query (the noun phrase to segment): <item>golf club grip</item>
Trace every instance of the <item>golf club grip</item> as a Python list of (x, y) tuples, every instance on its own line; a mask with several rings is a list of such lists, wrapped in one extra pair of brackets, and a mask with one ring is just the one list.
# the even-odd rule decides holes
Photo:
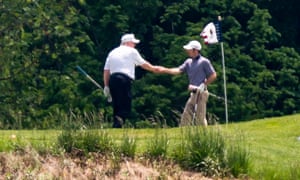
[(77, 69), (90, 80), (93, 84), (97, 86), (98, 88), (103, 89), (101, 85), (99, 84), (85, 72), (80, 66), (76, 66)]

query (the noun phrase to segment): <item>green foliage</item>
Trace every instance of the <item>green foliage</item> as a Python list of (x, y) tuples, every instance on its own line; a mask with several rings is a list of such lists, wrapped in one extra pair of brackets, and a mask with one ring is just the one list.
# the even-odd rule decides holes
[(139, 129), (148, 128), (154, 128), (155, 126), (153, 123), (147, 120), (144, 120), (136, 122), (135, 128)]
[(156, 129), (154, 136), (151, 139), (148, 145), (147, 144), (147, 149), (145, 154), (151, 158), (155, 158), (154, 159), (162, 157), (166, 157), (168, 148), (169, 140), (166, 134), (162, 133), (159, 129)]
[[(113, 147), (112, 139), (108, 135), (106, 131), (102, 129), (102, 125), (97, 123), (97, 116), (94, 115), (96, 114), (86, 113), (83, 115), (78, 115), (71, 111), (68, 117), (63, 113), (60, 120), (63, 121), (62, 126), (63, 129), (61, 133), (57, 138), (57, 145), (67, 152), (70, 153), (77, 150), (82, 151), (86, 153), (91, 152), (99, 152), (105, 154)], [(99, 130), (93, 130), (93, 128), (98, 127), (101, 129)]]
[(112, 141), (112, 140), (108, 135), (108, 133), (103, 130), (100, 130), (100, 132), (96, 131), (89, 131), (81, 130), (83, 131), (69, 130), (65, 130), (58, 136), (57, 141), (58, 146), (64, 150), (65, 152), (70, 153), (76, 151), (82, 151), (86, 153), (91, 152), (97, 152), (105, 154), (109, 152), (113, 148), (114, 148)]
[(184, 138), (183, 145), (180, 145), (180, 151), (175, 151), (183, 154), (174, 155), (181, 158), (179, 160), (182, 166), (189, 169), (204, 172), (204, 174), (211, 176), (215, 174), (222, 175), (221, 169), (222, 171), (221, 163), (224, 158), (225, 142), (224, 138), (218, 133), (204, 129), (200, 128), (187, 128), (185, 133), (183, 136)]
[[(78, 156), (87, 155), (88, 149), (87, 145), (90, 144), (93, 149), (96, 145), (103, 144), (104, 152), (97, 149), (95, 155), (99, 154), (102, 158), (103, 153), (109, 157), (112, 173), (119, 169), (122, 158), (122, 152), (131, 152), (135, 151), (135, 157), (146, 158), (142, 155), (148, 155), (156, 164), (157, 160), (164, 163), (165, 158), (178, 163), (183, 167), (189, 164), (197, 165), (206, 173), (215, 176), (219, 175), (225, 178), (254, 179), (298, 179), (299, 175), (299, 153), (300, 143), (299, 139), (300, 135), (298, 129), (300, 124), (299, 119), (300, 115), (294, 115), (275, 118), (260, 119), (248, 122), (232, 123), (225, 125), (209, 126), (204, 133), (202, 127), (151, 129), (110, 129), (109, 131), (102, 129), (94, 130), (90, 129), (86, 130), (76, 130), (76, 125), (73, 129), (57, 130), (2, 130), (0, 133), (0, 150), (5, 152), (14, 151), (24, 153), (29, 148), (34, 148), (38, 153), (50, 155), (62, 155), (66, 150), (62, 145), (71, 145), (64, 147), (76, 147), (72, 153)], [(196, 160), (200, 155), (207, 154), (215, 155), (206, 157), (200, 162), (188, 162), (188, 160)], [(150, 147), (155, 152), (153, 158), (148, 154)], [(207, 147), (199, 147), (204, 141)], [(194, 158), (191, 158), (189, 151), (193, 152)], [(165, 153), (162, 157), (158, 149)], [(188, 167), (192, 171), (192, 166)], [(57, 140), (61, 138), (60, 143)], [(158, 148), (154, 147), (158, 144)]]
[(300, 169), (299, 171), (300, 166), (300, 162), (298, 160), (297, 162), (292, 164), (291, 167), (288, 177), (290, 179), (299, 179), (300, 177)]
[[(4, 37), (4, 41), (0, 41), (1, 47), (1, 58), (3, 58), (1, 76), (4, 80), (0, 86), (3, 87), (3, 103), (1, 120), (6, 119), (10, 122), (5, 126), (7, 128), (33, 128), (38, 122), (40, 118), (44, 118), (55, 106), (66, 112), (73, 104), (75, 105), (78, 96), (76, 84), (70, 75), (73, 70), (72, 65), (74, 57), (85, 47), (85, 44), (90, 44), (89, 38), (85, 32), (81, 30), (86, 22), (85, 17), (80, 15), (78, 10), (72, 6), (69, 2), (55, 3), (31, 1), (7, 2), (0, 9), (6, 9), (0, 17), (2, 22), (0, 30)], [(81, 53), (90, 53), (86, 51)], [(36, 128), (42, 128), (37, 125)], [(43, 113), (48, 110), (48, 113)], [(8, 42), (11, 42), (9, 46)], [(15, 24), (11, 23), (18, 22)]]
[(173, 156), (176, 161), (183, 167), (190, 170), (198, 171), (203, 172), (204, 175), (212, 177), (213, 176), (219, 177), (231, 175), (237, 177), (243, 174), (247, 174), (250, 168), (250, 160), (249, 153), (245, 147), (242, 141), (236, 141), (232, 142), (226, 141), (225, 136), (220, 131), (213, 129), (207, 129), (199, 127), (188, 127), (182, 131), (181, 141), (175, 149)]
[(136, 157), (135, 156), (137, 146), (136, 142), (136, 138), (132, 137), (127, 133), (129, 132), (124, 131), (124, 133), (123, 138), (120, 145), (120, 153), (125, 156), (132, 158)]
[[(222, 25), (222, 32), (224, 43), (226, 75), (229, 106), (229, 121), (236, 121), (250, 120), (257, 118), (299, 113), (300, 93), (299, 78), (300, 59), (299, 52), (299, 39), (297, 35), (299, 24), (290, 22), (296, 21), (298, 4), (295, 0), (290, 2), (291, 6), (283, 6), (281, 1), (270, 1), (225, 0), (221, 2), (212, 0), (202, 1), (197, 0), (171, 1), (152, 0), (136, 1), (60, 1), (31, 1), (17, 0), (15, 1), (1, 1), (0, 30), (0, 87), (1, 91), (0, 100), (0, 127), (7, 129), (37, 129), (55, 128), (60, 126), (60, 119), (51, 117), (62, 116), (72, 110), (79, 114), (89, 112), (102, 113), (104, 122), (111, 122), (112, 110), (111, 104), (107, 103), (101, 91), (88, 81), (75, 69), (76, 65), (81, 65), (98, 83), (103, 84), (102, 71), (107, 54), (113, 48), (119, 45), (121, 35), (126, 32), (133, 32), (142, 42), (136, 47), (149, 62), (169, 67), (178, 67), (187, 57), (182, 46), (190, 40), (195, 39), (200, 40), (203, 46), (201, 51), (202, 55), (209, 58), (217, 71), (218, 79), (208, 87), (210, 91), (221, 96), (224, 92), (220, 49), (218, 45), (205, 46), (199, 35), (206, 23), (216, 20), (217, 16), (223, 16)], [(164, 125), (173, 127), (178, 125), (176, 111), (181, 113), (188, 96), (187, 88), (188, 84), (186, 75), (175, 76), (147, 73), (141, 69), (137, 69), (133, 90), (134, 97), (131, 123), (135, 125), (139, 121), (160, 118)], [(224, 104), (215, 99), (209, 98), (208, 111), (218, 117), (220, 123), (224, 123)], [(288, 12), (282, 9), (289, 8)]]
[(231, 174), (235, 177), (240, 177), (244, 175), (248, 175), (249, 171), (251, 168), (251, 162), (250, 151), (246, 144), (244, 139), (239, 139), (241, 140), (232, 140), (232, 142), (229, 142), (229, 147), (227, 150), (227, 158), (226, 163), (229, 170)]
[(60, 136), (59, 135), (57, 139), (58, 143), (59, 144), (57, 145), (63, 149), (67, 152), (71, 152), (74, 147), (75, 140), (72, 134), (73, 134), (72, 131), (63, 131)]

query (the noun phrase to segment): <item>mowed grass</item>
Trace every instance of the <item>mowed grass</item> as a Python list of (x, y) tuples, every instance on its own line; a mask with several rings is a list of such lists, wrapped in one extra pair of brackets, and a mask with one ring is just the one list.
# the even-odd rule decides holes
[[(250, 154), (251, 167), (249, 176), (255, 179), (292, 179), (293, 176), (300, 177), (300, 139), (300, 114), (294, 115), (272, 118), (260, 119), (251, 121), (211, 126), (208, 128), (216, 128), (220, 130), (228, 142), (234, 142), (237, 138), (241, 138), (249, 150)], [(124, 136), (130, 136), (136, 140), (137, 149), (136, 147), (137, 154), (145, 153), (150, 142), (159, 135), (166, 136), (169, 142), (168, 145), (168, 154), (172, 154), (172, 149), (178, 144), (186, 129), (187, 128), (170, 128), (166, 129), (101, 129), (104, 131), (112, 138), (114, 143), (121, 143)], [(57, 138), (62, 131), (60, 130), (2, 130), (0, 133), (0, 151), (8, 151), (14, 148), (15, 144), (19, 144), (23, 145), (30, 144), (34, 147), (47, 150), (55, 149), (55, 145), (57, 142)]]
[(246, 143), (249, 144), (249, 148), (251, 155), (251, 160), (253, 163), (252, 171), (251, 174), (255, 175), (255, 177), (262, 179), (282, 179), (282, 177), (287, 177), (289, 173), (298, 177), (299, 177), (300, 173), (300, 114), (294, 115), (281, 117), (261, 119), (242, 123), (237, 123), (229, 124), (227, 128), (225, 128), (227, 132), (232, 134), (240, 132), (245, 136)]

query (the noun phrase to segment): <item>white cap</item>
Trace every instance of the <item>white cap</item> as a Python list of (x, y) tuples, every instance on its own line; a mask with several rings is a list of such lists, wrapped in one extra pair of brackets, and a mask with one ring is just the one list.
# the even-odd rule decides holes
[(183, 46), (184, 49), (189, 50), (195, 49), (200, 50), (201, 50), (201, 46), (200, 42), (196, 41), (197, 40), (193, 40), (191, 41), (187, 44)]
[(135, 34), (124, 34), (121, 39), (121, 43), (130, 42), (136, 43), (136, 44), (140, 42), (140, 40), (136, 39), (134, 35)]

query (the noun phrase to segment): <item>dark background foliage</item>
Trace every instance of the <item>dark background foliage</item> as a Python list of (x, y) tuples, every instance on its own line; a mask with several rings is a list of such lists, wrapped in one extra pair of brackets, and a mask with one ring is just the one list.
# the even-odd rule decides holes
[[(223, 18), (222, 25), (225, 57), (226, 79), (228, 98), (229, 121), (233, 122), (265, 117), (299, 113), (300, 97), (299, 73), (300, 63), (299, 51), (300, 47), (299, 36), (300, 29), (298, 12), (300, 5), (298, 1), (260, 0), (253, 1), (241, 0), (226, 0), (222, 1), (206, 0), (185, 0), (181, 1), (153, 0), (136, 1), (132, 0), (107, 1), (75, 0), (46, 1), (30, 0), (0, 0), (0, 90), (0, 128), (55, 128), (60, 125), (63, 116), (70, 113), (83, 114), (87, 112), (103, 113), (100, 120), (111, 121), (112, 107), (106, 101), (101, 91), (84, 78), (75, 68), (79, 65), (101, 84), (103, 84), (102, 75), (105, 59), (111, 49), (119, 45), (121, 34), (132, 31), (142, 42), (136, 47), (146, 59), (154, 64), (169, 67), (179, 66), (187, 57), (181, 46), (195, 38), (203, 44), (202, 55), (210, 58), (217, 71), (219, 79), (208, 88), (213, 93), (223, 97), (224, 86), (220, 44), (205, 46), (199, 35), (206, 24), (217, 19), (220, 14)], [(166, 122), (170, 126), (177, 126), (179, 116), (188, 97), (186, 75), (177, 76), (153, 74), (137, 68), (133, 90), (134, 98), (131, 122), (135, 123), (142, 120)], [(207, 111), (220, 119), (221, 124), (225, 122), (224, 102), (210, 97)]]

